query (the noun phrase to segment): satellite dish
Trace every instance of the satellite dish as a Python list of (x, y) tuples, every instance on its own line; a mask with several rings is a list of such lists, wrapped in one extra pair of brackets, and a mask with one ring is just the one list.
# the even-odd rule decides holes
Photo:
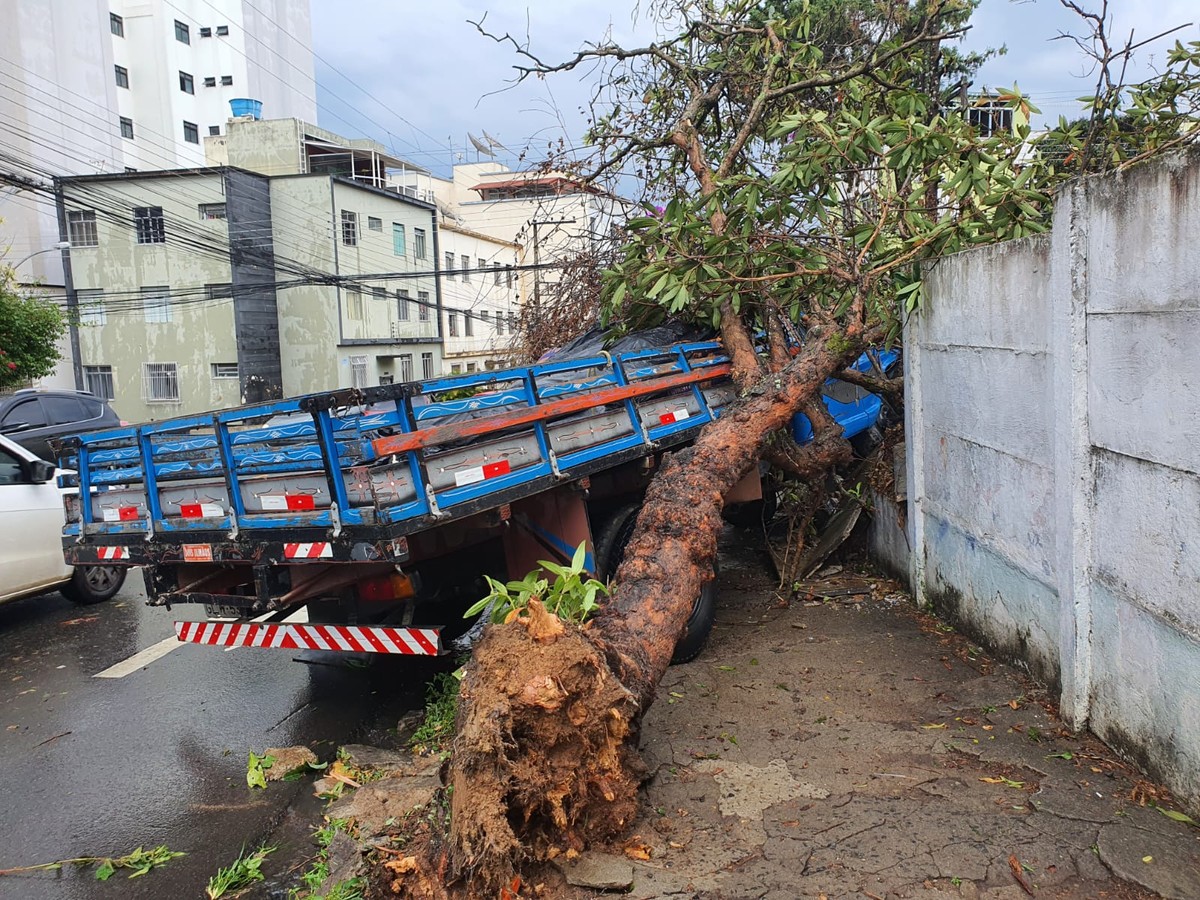
[(486, 140), (490, 147), (499, 148), (508, 152), (506, 147), (499, 142), (499, 141), (484, 130), (483, 133), (485, 141)]
[(494, 157), (494, 152), (489, 144), (478, 139), (473, 135), (468, 132), (468, 139), (477, 151), (490, 157)]

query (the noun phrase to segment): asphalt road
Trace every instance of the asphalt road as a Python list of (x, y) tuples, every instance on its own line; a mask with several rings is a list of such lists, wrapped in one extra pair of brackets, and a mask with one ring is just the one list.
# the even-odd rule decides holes
[[(135, 569), (117, 598), (93, 607), (77, 607), (55, 593), (0, 606), (0, 869), (83, 856), (119, 856), (136, 848), (163, 845), (188, 854), (145, 877), (129, 880), (120, 872), (105, 884), (96, 882), (90, 869), (0, 877), (0, 898), (72, 900), (76, 898), (202, 898), (209, 875), (267, 836), (306, 783), (277, 783), (265, 791), (248, 789), (244, 781), (248, 751), (304, 743), (328, 759), (339, 744), (356, 739), (385, 709), (396, 710), (395, 688), (385, 698), (374, 692), (379, 682), (360, 672), (313, 667), (294, 662), (289, 651), (178, 646), (143, 667), (128, 663), (111, 677), (95, 677), (148, 648), (171, 648), (175, 618), (200, 618), (195, 611), (146, 608), (140, 574)], [(411, 681), (400, 668), (392, 682)]]

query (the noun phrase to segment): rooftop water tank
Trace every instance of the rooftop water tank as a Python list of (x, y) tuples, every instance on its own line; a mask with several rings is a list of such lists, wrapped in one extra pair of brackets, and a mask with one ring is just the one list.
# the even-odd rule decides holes
[(231, 113), (233, 117), (238, 117), (249, 116), (256, 120), (261, 119), (262, 113), (262, 101), (254, 99), (244, 98), (234, 98), (230, 100)]

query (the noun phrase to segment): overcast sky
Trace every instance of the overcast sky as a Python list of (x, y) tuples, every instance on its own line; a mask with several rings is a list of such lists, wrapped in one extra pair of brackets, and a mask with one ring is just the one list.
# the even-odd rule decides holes
[[(644, 19), (634, 20), (634, 0), (398, 0), (311, 0), (320, 125), (348, 136), (374, 136), (399, 155), (444, 175), (453, 161), (475, 160), (478, 154), (468, 143), (468, 133), (482, 138), (485, 131), (512, 152), (497, 151), (499, 161), (517, 165), (516, 154), (528, 146), (531, 160), (543, 157), (548, 143), (564, 138), (577, 143), (585, 128), (580, 110), (588, 95), (588, 76), (571, 73), (510, 87), (516, 56), (511, 47), (481, 36), (470, 22), (485, 16), (488, 30), (511, 33), (549, 61), (566, 58), (588, 41), (600, 40), (609, 29), (618, 44), (639, 45), (654, 37), (654, 29)], [(1054, 0), (983, 0), (967, 43), (972, 48), (1007, 46), (1007, 54), (989, 62), (980, 73), (976, 86), (1008, 86), (1016, 82), (1048, 117), (1077, 114), (1073, 98), (1092, 92), (1096, 76), (1071, 42), (1051, 40), (1062, 30), (1084, 31), (1077, 18)], [(1195, 0), (1109, 0), (1114, 14), (1112, 36), (1124, 40), (1132, 28), (1140, 41), (1176, 25), (1192, 22), (1191, 26), (1138, 52), (1141, 68), (1165, 61), (1165, 50), (1175, 39), (1200, 41), (1200, 7)], [(1099, 8), (1099, 0), (1082, 0), (1086, 7)]]

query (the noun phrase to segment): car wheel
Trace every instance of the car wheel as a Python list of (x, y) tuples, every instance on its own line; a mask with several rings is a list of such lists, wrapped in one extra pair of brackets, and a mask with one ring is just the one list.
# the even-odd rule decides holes
[(106, 601), (116, 594), (124, 583), (127, 572), (126, 567), (110, 566), (77, 566), (74, 570), (71, 580), (61, 588), (61, 593), (68, 599), (78, 604), (88, 605)]
[[(621, 506), (612, 513), (594, 541), (594, 545), (599, 577), (607, 579), (612, 577), (623, 559), (626, 546), (632, 535), (641, 503)], [(703, 585), (672, 655), (671, 664), (687, 663), (698, 656), (709, 638), (715, 621), (717, 587), (715, 573), (714, 578)]]

